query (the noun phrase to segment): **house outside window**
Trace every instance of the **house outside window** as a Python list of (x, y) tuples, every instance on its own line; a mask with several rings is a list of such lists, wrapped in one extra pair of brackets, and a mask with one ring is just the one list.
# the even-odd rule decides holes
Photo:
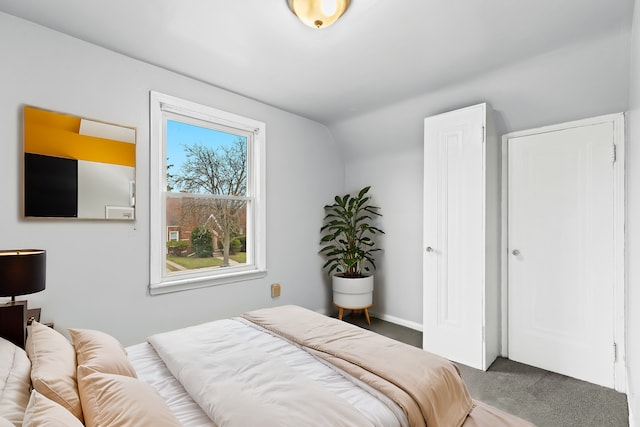
[(264, 152), (265, 138), (265, 123), (156, 92), (151, 92), (150, 102), (151, 114), (151, 279), (150, 294), (163, 293), (260, 277), (266, 275), (265, 254)]

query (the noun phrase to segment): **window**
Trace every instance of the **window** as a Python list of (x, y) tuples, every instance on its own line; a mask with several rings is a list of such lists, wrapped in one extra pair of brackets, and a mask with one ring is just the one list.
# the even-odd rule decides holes
[(265, 239), (264, 165), (265, 127), (264, 123), (156, 92), (151, 92), (150, 100), (151, 116), (151, 213), (151, 276), (150, 293), (156, 294), (262, 277), (266, 274)]

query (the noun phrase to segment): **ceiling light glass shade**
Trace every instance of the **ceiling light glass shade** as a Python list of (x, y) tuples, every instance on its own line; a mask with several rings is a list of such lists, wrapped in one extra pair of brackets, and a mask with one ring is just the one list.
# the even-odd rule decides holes
[(351, 0), (288, 0), (289, 7), (293, 12), (302, 22), (310, 27), (317, 28), (325, 28), (333, 24), (346, 10), (349, 6)]

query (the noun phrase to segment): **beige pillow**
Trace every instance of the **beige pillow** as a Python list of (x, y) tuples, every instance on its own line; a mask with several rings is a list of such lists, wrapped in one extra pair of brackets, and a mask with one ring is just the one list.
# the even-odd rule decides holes
[(80, 365), (78, 371), (79, 389), (87, 427), (101, 427), (105, 426), (114, 427), (145, 426), (162, 427), (181, 426), (181, 424), (175, 417), (157, 392), (148, 384), (139, 379), (126, 376), (110, 374), (98, 372), (90, 368)]
[(65, 408), (34, 390), (33, 389), (25, 414), (22, 427), (83, 427), (83, 424)]
[(22, 421), (29, 399), (29, 393), (31, 386), (30, 373), (31, 367), (31, 363), (25, 351), (11, 342), (7, 340), (0, 338), (0, 415), (0, 426), (4, 426), (4, 421), (8, 422), (11, 427), (15, 424), (19, 426)]
[(137, 377), (136, 373), (131, 363), (128, 358), (125, 350), (122, 346), (119, 341), (110, 335), (100, 331), (83, 329), (69, 329), (71, 337), (76, 353), (78, 366), (82, 365), (93, 369), (99, 372)]
[[(0, 427), (15, 427), (14, 423), (10, 421), (2, 416), (0, 416)], [(19, 425), (21, 424), (16, 424)]]
[(81, 421), (83, 420), (82, 410), (77, 388), (76, 375), (76, 355), (73, 347), (65, 337), (53, 329), (34, 321), (30, 328), (25, 348), (31, 362), (31, 381), (35, 390), (67, 409), (77, 418)]

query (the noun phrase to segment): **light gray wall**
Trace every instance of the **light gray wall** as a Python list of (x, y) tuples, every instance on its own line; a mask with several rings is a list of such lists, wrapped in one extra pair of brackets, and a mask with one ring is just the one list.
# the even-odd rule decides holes
[(422, 203), (423, 159), (422, 150), (411, 150), (405, 149), (397, 152), (393, 150), (383, 155), (372, 157), (352, 160), (346, 169), (347, 190), (355, 192), (366, 185), (372, 185), (371, 192), (373, 203), (381, 208), (380, 212), (383, 216), (378, 219), (378, 224), (386, 233), (377, 240), (383, 250), (376, 255), (377, 270), (374, 277), (374, 306), (371, 310), (375, 316), (420, 330), (422, 329)]
[(603, 37), (560, 49), (486, 74), (461, 84), (418, 96), (373, 112), (329, 125), (337, 142), (342, 145), (346, 160), (346, 190), (352, 190), (370, 183), (376, 203), (381, 206), (386, 233), (380, 267), (376, 275), (376, 290), (374, 311), (418, 325), (422, 324), (422, 239), (423, 119), (431, 115), (487, 101), (494, 108), (498, 134), (622, 111), (628, 108), (629, 66), (629, 32), (615, 32)]
[(633, 32), (631, 51), (631, 69), (630, 102), (628, 126), (627, 157), (627, 220), (626, 225), (627, 251), (626, 256), (627, 278), (627, 352), (626, 357), (629, 389), (627, 394), (629, 402), (630, 416), (630, 426), (636, 426), (640, 424), (640, 11), (637, 4), (634, 11)]
[[(125, 344), (140, 342), (149, 334), (203, 321), (231, 316), (250, 309), (279, 304), (294, 303), (314, 309), (327, 309), (330, 299), (326, 278), (321, 269), (322, 261), (317, 252), (323, 205), (344, 188), (344, 165), (331, 135), (323, 125), (80, 41), (4, 14), (0, 14), (0, 80), (2, 87), (0, 103), (0, 180), (3, 189), (0, 207), (0, 249), (33, 247), (47, 249), (47, 290), (27, 297), (31, 307), (42, 306), (42, 321), (54, 321), (58, 330), (74, 327), (101, 329), (114, 335)], [(149, 276), (149, 90), (159, 91), (265, 122), (267, 127), (267, 278), (152, 297), (147, 295)], [(137, 218), (135, 222), (113, 222), (58, 220), (26, 220), (22, 218), (22, 104), (44, 108), (137, 128)], [(282, 283), (282, 298), (270, 299), (270, 283)]]

